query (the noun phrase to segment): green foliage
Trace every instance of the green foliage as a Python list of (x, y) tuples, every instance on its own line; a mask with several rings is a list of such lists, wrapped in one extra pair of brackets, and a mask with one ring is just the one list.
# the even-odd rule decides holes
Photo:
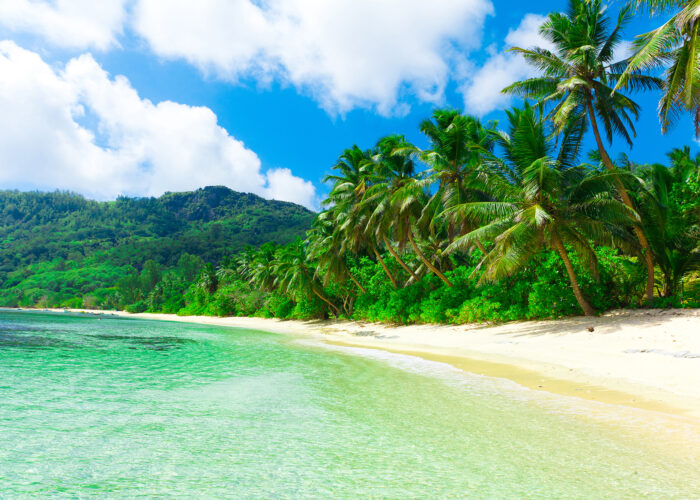
[[(377, 321), (401, 324), (418, 323), (444, 323), (501, 322), (521, 319), (554, 318), (579, 313), (578, 304), (568, 283), (565, 269), (556, 253), (548, 251), (537, 254), (530, 264), (515, 274), (499, 282), (478, 284), (478, 277), (473, 276), (478, 257), (474, 257), (446, 274), (454, 285), (450, 287), (433, 274), (426, 274), (417, 282), (403, 288), (392, 288), (380, 264), (367, 257), (348, 264), (348, 268), (366, 288), (366, 293), (353, 292), (354, 300), (351, 314), (343, 313), (344, 317), (365, 321)], [(187, 296), (188, 305), (179, 314), (197, 314), (274, 317), (282, 319), (306, 319), (326, 317), (330, 312), (328, 306), (319, 298), (311, 294), (294, 295), (280, 289), (264, 292), (251, 285), (242, 277), (228, 278), (214, 294), (203, 293), (199, 287), (192, 286)], [(633, 258), (626, 257), (609, 248), (598, 247), (596, 251), (599, 264), (599, 281), (595, 280), (575, 258), (573, 263), (589, 299), (594, 306), (602, 310), (638, 304), (643, 293), (644, 273), (627, 274), (628, 269), (639, 269)], [(348, 290), (335, 284), (324, 288), (325, 295), (336, 304), (340, 304)], [(629, 276), (623, 283), (625, 288), (619, 289), (620, 276)]]
[(159, 198), (120, 198), (112, 202), (89, 201), (76, 194), (61, 192), (48, 193), (0, 191), (0, 306), (127, 308), (132, 310), (175, 312), (185, 306), (183, 294), (200, 275), (206, 261), (215, 264), (249, 245), (259, 245), (265, 242), (287, 243), (304, 234), (313, 219), (313, 213), (292, 203), (265, 200), (255, 195), (238, 193), (224, 187), (208, 187), (189, 193), (168, 193)]
[[(568, 12), (550, 14), (539, 31), (553, 48), (515, 48), (540, 74), (503, 90), (537, 102), (508, 110), (505, 129), (454, 110), (437, 110), (419, 126), (430, 146), (423, 151), (398, 134), (380, 138), (372, 149), (346, 148), (325, 180), (332, 184), (319, 216), (301, 207), (215, 187), (142, 199), (123, 198), (101, 204), (70, 193), (0, 193), (0, 306), (119, 308), (134, 312), (164, 312), (185, 315), (251, 316), (300, 319), (337, 317), (404, 324), (493, 322), (556, 317), (641, 305), (646, 299), (660, 306), (691, 307), (700, 304), (700, 156), (692, 157), (688, 147), (670, 152), (670, 165), (636, 165), (626, 159), (615, 166), (604, 148), (600, 132), (610, 141), (617, 134), (631, 144), (639, 106), (621, 91), (660, 88), (661, 80), (641, 73), (647, 62), (625, 73), (625, 63), (612, 60), (632, 11), (625, 7), (614, 23), (600, 0), (569, 0)], [(580, 162), (583, 139), (589, 127), (596, 137), (598, 166)]]

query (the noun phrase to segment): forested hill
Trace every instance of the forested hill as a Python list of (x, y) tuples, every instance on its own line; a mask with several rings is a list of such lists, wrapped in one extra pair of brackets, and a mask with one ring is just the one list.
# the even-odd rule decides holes
[(314, 213), (294, 203), (266, 200), (252, 194), (237, 193), (221, 185), (182, 193), (168, 193), (158, 198), (133, 198), (121, 197), (115, 201), (103, 202), (88, 200), (77, 194), (62, 192), (45, 193), (33, 192), (0, 191), (0, 305), (9, 305), (41, 303), (46, 296), (47, 305), (57, 305), (70, 297), (82, 297), (101, 288), (114, 287), (119, 279), (142, 268), (147, 261), (153, 261), (162, 269), (175, 267), (184, 255), (200, 257), (204, 262), (217, 263), (248, 245), (257, 246), (266, 242), (286, 243), (304, 235), (314, 217)]

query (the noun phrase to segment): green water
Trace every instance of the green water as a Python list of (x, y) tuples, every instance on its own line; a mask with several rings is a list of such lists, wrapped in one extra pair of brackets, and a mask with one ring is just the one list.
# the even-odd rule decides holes
[(693, 428), (672, 420), (670, 427), (638, 410), (627, 410), (528, 391), (506, 382), (469, 375), (441, 364), (376, 351), (329, 349), (293, 338), (245, 330), (128, 319), (103, 319), (32, 313), (0, 312), (0, 499), (29, 496), (102, 497), (164, 496), (218, 498), (340, 497), (601, 498), (700, 498), (700, 479)]

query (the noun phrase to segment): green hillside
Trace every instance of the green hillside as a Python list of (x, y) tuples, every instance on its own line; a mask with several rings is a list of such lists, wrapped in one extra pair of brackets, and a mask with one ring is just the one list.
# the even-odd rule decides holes
[(204, 262), (216, 264), (248, 245), (257, 246), (265, 242), (286, 243), (304, 235), (314, 217), (314, 213), (293, 203), (266, 200), (255, 195), (239, 193), (221, 186), (180, 193), (168, 193), (158, 198), (120, 198), (115, 201), (103, 202), (88, 200), (77, 194), (62, 192), (51, 193), (0, 191), (0, 305), (85, 306), (107, 307), (118, 303), (116, 286), (121, 279), (151, 270), (157, 274), (169, 269), (182, 268), (180, 274), (198, 273)]

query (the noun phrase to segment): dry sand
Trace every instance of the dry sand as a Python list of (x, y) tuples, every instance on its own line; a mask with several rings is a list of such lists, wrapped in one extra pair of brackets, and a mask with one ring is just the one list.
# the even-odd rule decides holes
[(344, 321), (287, 321), (257, 318), (226, 318), (183, 316), (164, 314), (135, 314), (107, 311), (87, 311), (94, 313), (110, 313), (122, 316), (237, 327), (317, 338), (329, 343), (380, 349), (414, 355), (433, 360), (444, 361), (468, 372), (511, 379), (529, 388), (604, 402), (666, 412), (700, 421), (700, 309), (688, 310), (656, 310), (614, 311), (595, 318), (576, 317), (558, 320), (517, 322), (494, 326), (480, 324), (455, 326), (425, 325), (402, 326)]

